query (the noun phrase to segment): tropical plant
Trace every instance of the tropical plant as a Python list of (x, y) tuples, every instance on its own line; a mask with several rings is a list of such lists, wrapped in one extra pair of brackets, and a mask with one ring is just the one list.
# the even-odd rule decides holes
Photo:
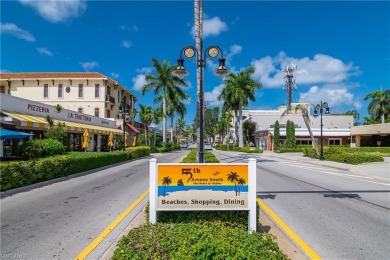
[(211, 109), (207, 109), (204, 116), (204, 131), (206, 135), (210, 137), (215, 141), (215, 137), (218, 133), (218, 124), (219, 108), (217, 107), (215, 107)]
[(371, 100), (368, 106), (368, 111), (371, 117), (371, 118), (376, 119), (381, 118), (382, 125), (384, 122), (385, 124), (385, 118), (387, 117), (390, 112), (390, 89), (384, 91), (381, 91), (377, 90), (367, 95), (364, 99), (366, 102), (368, 99), (372, 99)]
[(249, 145), (249, 144), (254, 142), (254, 140), (253, 136), (256, 130), (256, 122), (253, 122), (249, 120), (248, 120), (243, 123), (243, 132), (245, 133), (244, 137), (247, 144)]
[[(305, 124), (307, 128), (311, 138), (313, 147), (315, 150), (318, 157), (319, 155), (319, 153), (316, 140), (315, 139), (311, 129), (310, 124), (309, 112), (306, 105), (301, 104), (299, 104), (295, 106), (295, 112), (299, 111), (300, 110)], [(281, 117), (283, 117), (287, 115), (291, 112), (291, 108), (287, 108), (281, 115)]]
[(295, 126), (293, 121), (287, 120), (286, 129), (286, 147), (289, 148), (295, 148), (296, 146), (295, 130)]
[(154, 118), (153, 111), (152, 113), (153, 108), (151, 106), (147, 106), (140, 104), (139, 105), (140, 110), (138, 114), (138, 115), (141, 121), (144, 125), (145, 143), (150, 145), (150, 139), (148, 142), (147, 133), (147, 126), (149, 126), (153, 120)]
[(154, 108), (153, 109), (152, 111), (153, 115), (153, 119), (155, 124), (154, 139), (154, 146), (156, 145), (157, 129), (157, 127), (159, 124), (163, 119), (163, 115), (162, 106), (158, 106)]
[[(231, 126), (231, 124), (230, 123), (233, 117), (232, 113), (230, 112), (222, 111), (220, 119), (218, 123), (218, 130), (221, 137), (221, 141), (225, 139), (227, 134), (228, 136), (229, 134), (229, 130)], [(227, 140), (227, 144), (229, 141), (230, 140)]]
[(274, 126), (274, 130), (273, 145), (273, 149), (274, 151), (279, 149), (280, 147), (279, 139), (280, 137), (280, 126), (279, 121), (276, 121)]
[(58, 104), (54, 106), (54, 110), (56, 113), (60, 113), (63, 109), (63, 108), (64, 107), (59, 104)]
[[(169, 95), (167, 101), (167, 105), (166, 116), (171, 118), (171, 143), (173, 143), (173, 125), (174, 119), (176, 112), (182, 119), (186, 113), (187, 112), (186, 107), (182, 101), (183, 100), (188, 100), (190, 96), (184, 93), (182, 94), (184, 95), (178, 95), (180, 94), (175, 92), (171, 94), (173, 95)], [(158, 102), (161, 98), (162, 97), (157, 97), (156, 99)]]
[[(170, 66), (168, 61), (164, 60), (160, 65), (159, 61), (155, 58), (153, 58), (152, 61), (154, 69), (155, 69), (156, 75), (148, 74), (145, 77), (147, 84), (143, 86), (142, 91), (142, 95), (145, 95), (149, 90), (153, 90), (154, 94), (161, 98), (162, 103), (163, 107), (163, 139), (164, 147), (166, 144), (166, 104), (167, 98), (175, 96), (175, 94), (184, 99), (187, 96), (179, 86), (187, 87), (187, 84), (184, 80), (172, 75), (172, 72), (177, 68), (174, 66)], [(154, 102), (157, 102), (156, 98)]]
[(227, 174), (227, 178), (228, 176), (227, 180), (235, 184), (235, 189), (236, 195), (237, 197), (237, 184), (239, 179), (239, 175), (235, 172), (230, 172), (232, 173)]
[(230, 74), (224, 82), (225, 83), (225, 87), (222, 92), (218, 98), (218, 100), (224, 100), (225, 104), (225, 109), (233, 109), (236, 115), (238, 110), (239, 115), (238, 120), (239, 147), (243, 147), (242, 107), (247, 105), (249, 101), (255, 101), (255, 90), (261, 88), (261, 84), (253, 79), (252, 76), (256, 70), (252, 67), (249, 67), (240, 72)]
[(355, 126), (358, 125), (357, 119), (358, 121), (360, 118), (360, 117), (359, 113), (355, 110), (350, 110), (346, 112), (345, 115), (352, 115), (354, 119), (354, 124)]

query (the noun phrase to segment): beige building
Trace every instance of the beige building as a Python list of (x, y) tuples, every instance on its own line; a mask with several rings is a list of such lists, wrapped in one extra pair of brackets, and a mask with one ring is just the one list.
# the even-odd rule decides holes
[[(279, 121), (280, 127), (280, 140), (282, 144), (286, 142), (286, 126), (287, 120), (293, 121), (295, 125), (295, 133), (297, 144), (308, 145), (312, 144), (309, 132), (304, 121), (300, 110), (295, 111), (294, 107), (299, 103), (291, 103), (292, 109), (287, 115), (283, 116), (282, 115), (286, 110), (287, 106), (281, 106), (274, 110), (243, 110), (243, 121), (250, 120), (256, 123), (256, 130), (254, 138), (257, 147), (267, 150), (273, 150), (273, 146), (274, 126), (276, 121)], [(323, 122), (322, 132), (323, 140), (323, 145), (349, 145), (353, 143), (351, 137), (351, 128), (354, 122), (352, 116), (348, 115), (341, 115), (331, 114), (327, 115), (323, 114), (322, 118)], [(309, 111), (310, 127), (317, 143), (320, 144), (321, 130), (321, 119), (319, 114), (318, 117), (313, 117), (310, 105), (301, 103)]]
[(351, 128), (351, 134), (353, 138), (356, 143), (356, 147), (365, 146), (383, 146), (390, 147), (390, 123), (385, 123), (383, 124), (377, 124), (369, 125), (355, 126)]
[(119, 111), (119, 105), (123, 100), (126, 104), (128, 109), (133, 110), (137, 97), (118, 82), (100, 73), (94, 72), (69, 72), (47, 73), (38, 73), (32, 72), (30, 73), (0, 73), (0, 92), (6, 94), (54, 106), (60, 104), (63, 108), (86, 114), (104, 118), (117, 118)]

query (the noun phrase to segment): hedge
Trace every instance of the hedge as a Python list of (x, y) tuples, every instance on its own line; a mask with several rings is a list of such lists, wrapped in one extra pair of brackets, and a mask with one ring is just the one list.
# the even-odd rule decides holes
[(150, 154), (150, 147), (138, 147), (126, 148), (126, 151), (112, 152), (91, 152), (87, 153), (83, 152), (72, 152), (62, 155), (24, 161), (10, 161), (0, 162), (0, 190), (3, 191), (14, 188), (26, 186), (35, 183), (52, 179), (86, 171), (140, 157), (145, 156)]
[[(259, 148), (256, 148), (252, 150), (251, 151), (250, 147), (241, 147), (233, 146), (233, 151), (249, 153), (262, 153), (263, 151), (263, 150)], [(232, 150), (231, 147), (231, 145), (221, 144), (217, 145), (214, 147), (218, 150), (222, 150), (225, 151)]]

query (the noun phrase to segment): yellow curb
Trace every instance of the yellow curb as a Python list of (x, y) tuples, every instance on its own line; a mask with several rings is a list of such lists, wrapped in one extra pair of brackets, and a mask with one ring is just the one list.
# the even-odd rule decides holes
[(321, 259), (321, 257), (307, 244), (285, 223), (260, 199), (258, 198), (256, 199), (260, 206), (273, 220), (296, 244), (310, 259)]
[(105, 230), (96, 237), (94, 241), (93, 241), (81, 252), (73, 259), (77, 260), (81, 260), (84, 259), (102, 242), (114, 229), (138, 204), (149, 194), (149, 189), (148, 189), (139, 197), (138, 197), (136, 201), (116, 218)]

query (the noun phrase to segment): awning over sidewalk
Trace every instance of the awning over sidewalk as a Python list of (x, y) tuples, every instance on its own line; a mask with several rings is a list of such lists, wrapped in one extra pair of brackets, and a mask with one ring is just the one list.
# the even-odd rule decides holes
[[(108, 134), (112, 132), (117, 134), (121, 134), (123, 132), (117, 129), (91, 125), (86, 124), (54, 119), (54, 126), (58, 125), (59, 122), (65, 124), (67, 132), (83, 132), (87, 130), (93, 133)], [(5, 110), (1, 110), (2, 113), (19, 121), (20, 121), (20, 126), (25, 127), (29, 127), (41, 129), (48, 129), (49, 125), (46, 119), (43, 117), (34, 116), (16, 112), (12, 112)]]
[(127, 123), (127, 124), (131, 130), (132, 130), (137, 134), (141, 133), (140, 132), (138, 129), (131, 124), (129, 123)]

